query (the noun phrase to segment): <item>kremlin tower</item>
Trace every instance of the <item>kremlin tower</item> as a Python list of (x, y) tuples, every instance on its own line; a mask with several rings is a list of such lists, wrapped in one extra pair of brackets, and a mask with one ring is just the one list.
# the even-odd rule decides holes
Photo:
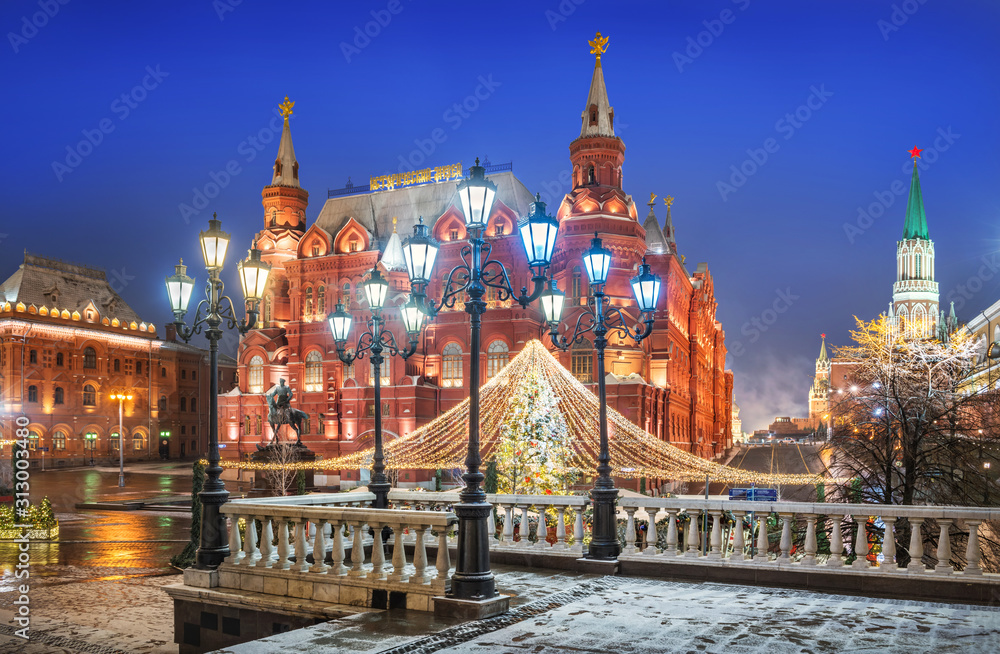
[(824, 423), (829, 413), (829, 397), (831, 386), (831, 371), (832, 363), (827, 353), (825, 341), (825, 334), (821, 334), (822, 341), (820, 353), (815, 366), (815, 378), (809, 392), (809, 419), (815, 424)]

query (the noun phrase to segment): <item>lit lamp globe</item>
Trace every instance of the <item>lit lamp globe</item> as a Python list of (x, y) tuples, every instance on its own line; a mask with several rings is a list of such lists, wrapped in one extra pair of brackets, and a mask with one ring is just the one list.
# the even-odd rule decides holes
[(347, 340), (350, 330), (352, 322), (352, 316), (343, 309), (343, 304), (337, 303), (335, 312), (331, 314), (328, 320), (334, 340), (339, 343), (343, 343)]
[(1000, 359), (1000, 342), (995, 341), (990, 347), (988, 351), (988, 358), (992, 360)]
[(253, 248), (248, 251), (248, 257), (237, 264), (240, 281), (245, 298), (248, 302), (255, 303), (262, 300), (270, 272), (271, 266), (261, 260), (261, 250)]
[(401, 314), (405, 329), (408, 335), (413, 338), (417, 337), (421, 330), (425, 316), (419, 305), (411, 295), (409, 300), (401, 309)]
[(430, 237), (428, 228), (420, 217), (418, 222), (414, 227), (414, 234), (405, 240), (402, 248), (410, 282), (413, 286), (429, 284), (433, 268), (439, 249), (438, 243)]
[(592, 245), (583, 255), (583, 261), (589, 277), (591, 285), (596, 286), (604, 285), (607, 281), (611, 260), (611, 252), (602, 246), (602, 242), (595, 231), (595, 236), (592, 240)]
[(480, 230), (485, 228), (495, 200), (497, 185), (485, 177), (485, 168), (479, 165), (478, 157), (475, 165), (470, 168), (470, 176), (459, 183), (457, 189), (460, 198), (467, 230)]
[(213, 214), (213, 218), (209, 220), (209, 229), (205, 231), (200, 232), (199, 237), (202, 247), (203, 256), (208, 269), (221, 269), (223, 266), (230, 239), (230, 235), (221, 230), (221, 221), (215, 218), (215, 214)]
[(378, 269), (376, 268), (371, 271), (369, 279), (362, 284), (371, 310), (378, 311), (383, 308), (387, 297), (389, 286), (388, 281), (384, 279)]
[(179, 263), (175, 267), (175, 274), (165, 278), (166, 287), (168, 292), (168, 299), (176, 322), (182, 321), (188, 307), (195, 282), (195, 280), (186, 274), (186, 267), (181, 259)]
[(540, 194), (536, 194), (536, 201), (531, 204), (528, 217), (519, 223), (518, 227), (530, 267), (545, 267), (550, 264), (559, 225), (557, 220), (545, 212), (545, 203), (540, 200)]
[(653, 274), (643, 258), (638, 275), (632, 278), (631, 283), (633, 291), (641, 313), (650, 313), (655, 312), (661, 285), (661, 281), (659, 275)]
[(565, 299), (565, 294), (558, 289), (556, 281), (552, 279), (550, 287), (545, 289), (542, 293), (539, 298), (544, 318), (551, 328), (555, 328), (561, 320), (561, 316)]

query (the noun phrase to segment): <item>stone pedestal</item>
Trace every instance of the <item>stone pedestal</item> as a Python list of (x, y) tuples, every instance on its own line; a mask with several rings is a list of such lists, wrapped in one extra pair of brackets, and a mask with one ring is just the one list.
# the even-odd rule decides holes
[(497, 597), (481, 600), (471, 600), (461, 599), (445, 596), (437, 596), (433, 598), (435, 616), (457, 618), (464, 620), (479, 620), (506, 613), (509, 609), (510, 595), (498, 595)]
[[(257, 452), (252, 453), (250, 458), (252, 462), (261, 463), (285, 463), (316, 462), (316, 454), (303, 445), (297, 445), (293, 443), (283, 442), (279, 444), (271, 444), (265, 447), (260, 447)], [(296, 494), (297, 486), (297, 471), (290, 471), (286, 474), (270, 474), (265, 470), (255, 470), (253, 487), (250, 496), (267, 496)], [(305, 485), (308, 490), (314, 488), (314, 470), (310, 468), (303, 471), (305, 475)], [(283, 481), (285, 487), (281, 489), (277, 488)]]

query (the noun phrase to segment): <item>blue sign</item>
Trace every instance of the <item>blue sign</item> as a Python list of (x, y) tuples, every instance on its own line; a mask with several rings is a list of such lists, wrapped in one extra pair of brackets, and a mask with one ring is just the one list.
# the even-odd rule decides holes
[(227, 445), (223, 443), (218, 445), (219, 448), (226, 448)]
[(760, 488), (734, 488), (729, 490), (729, 500), (734, 501), (751, 501), (774, 502), (778, 501), (776, 489)]
[(38, 449), (42, 452), (47, 452), (49, 451), (49, 447), (39, 447)]
[(747, 496), (750, 489), (740, 488), (731, 488), (729, 491), (729, 500), (734, 501), (743, 501), (747, 500)]

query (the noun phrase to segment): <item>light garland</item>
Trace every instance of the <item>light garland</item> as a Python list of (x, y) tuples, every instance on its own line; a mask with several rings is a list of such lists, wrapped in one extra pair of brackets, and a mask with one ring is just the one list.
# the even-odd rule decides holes
[[(480, 409), (483, 461), (491, 459), (508, 406), (513, 386), (521, 384), (532, 373), (542, 375), (558, 398), (574, 447), (572, 465), (583, 470), (596, 470), (599, 447), (599, 400), (545, 349), (539, 340), (527, 342), (523, 351), (480, 388)], [(711, 481), (731, 484), (804, 485), (847, 481), (814, 474), (767, 474), (733, 468), (709, 461), (667, 443), (646, 432), (609, 406), (608, 410), (609, 442), (613, 475), (624, 478), (654, 478), (682, 481)], [(463, 468), (467, 450), (468, 398), (440, 416), (406, 436), (384, 444), (386, 467), (392, 469), (444, 469)], [(256, 462), (221, 462), (222, 467), (249, 470), (349, 470), (367, 468), (373, 456), (373, 449), (369, 449), (322, 461), (283, 464)]]

